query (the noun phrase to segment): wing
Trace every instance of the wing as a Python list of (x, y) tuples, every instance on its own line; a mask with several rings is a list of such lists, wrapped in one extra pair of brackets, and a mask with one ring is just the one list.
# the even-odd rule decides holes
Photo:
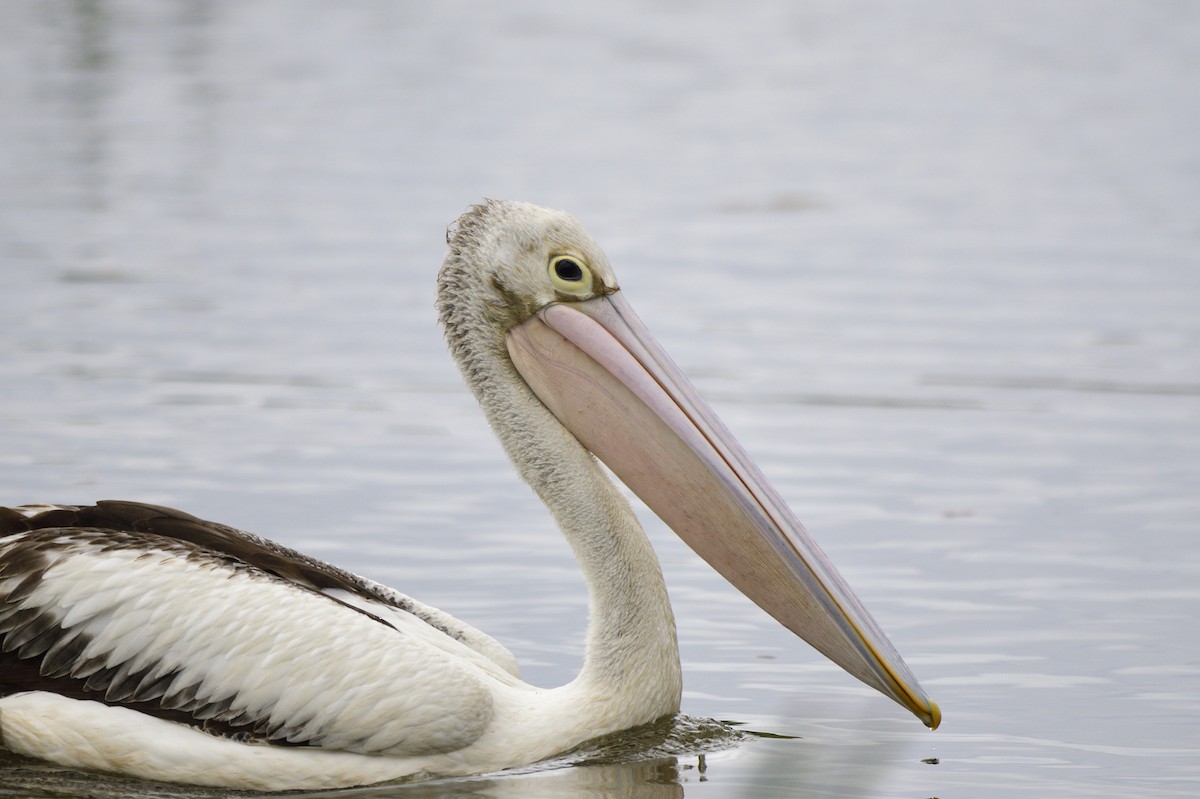
[(298, 585), (309, 588), (403, 623), (416, 619), (483, 655), (514, 677), (520, 676), (515, 657), (493, 638), (448, 614), (387, 587), (261, 537), (221, 524), (201, 519), (176, 509), (143, 503), (107, 500), (92, 506), (24, 506), (16, 509), (0, 507), (0, 533), (56, 527), (88, 527), (107, 530), (139, 532), (193, 543), (204, 549), (227, 555)]
[(460, 638), (470, 634), (450, 628), (426, 608), (406, 605), (407, 598), (266, 541), (168, 509), (129, 503), (102, 503), (90, 508), (0, 510), (0, 595), (0, 694), (40, 690), (131, 708), (228, 736), (365, 753), (400, 755), (453, 751), (470, 743), (485, 730), (493, 712), (486, 681), (506, 674)]

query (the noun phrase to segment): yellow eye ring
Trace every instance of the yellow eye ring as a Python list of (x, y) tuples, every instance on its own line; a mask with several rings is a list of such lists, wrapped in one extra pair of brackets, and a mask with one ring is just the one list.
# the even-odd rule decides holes
[(591, 272), (582, 259), (571, 255), (558, 255), (550, 259), (548, 271), (551, 281), (557, 291), (571, 295), (583, 295), (592, 293), (593, 281)]

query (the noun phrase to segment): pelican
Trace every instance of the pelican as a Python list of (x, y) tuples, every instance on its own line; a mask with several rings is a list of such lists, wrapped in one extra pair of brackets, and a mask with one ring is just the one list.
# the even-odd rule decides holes
[(0, 739), (9, 751), (71, 767), (194, 785), (263, 790), (352, 786), (403, 779), (477, 774), (535, 763), (594, 739), (677, 713), (682, 682), (674, 619), (658, 561), (626, 497), (597, 463), (597, 458), (715, 569), (773, 617), (850, 673), (936, 728), (941, 716), (871, 616), (759, 470), (649, 333), (624, 298), (604, 252), (573, 216), (518, 202), (487, 201), (468, 210), (447, 233), (448, 249), (438, 277), (437, 307), (450, 351), (517, 471), (545, 503), (573, 550), (589, 586), (589, 618), (583, 669), (571, 683), (550, 690), (521, 682), (514, 657), (493, 638), (415, 599), (257, 536), (164, 507), (111, 500), (88, 506), (29, 505), (0, 509)]

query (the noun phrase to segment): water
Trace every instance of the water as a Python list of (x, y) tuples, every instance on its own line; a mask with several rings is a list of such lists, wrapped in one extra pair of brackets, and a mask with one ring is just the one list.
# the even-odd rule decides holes
[[(661, 753), (353, 796), (1009, 797), (1014, 795), (1190, 797), (1200, 792), (1200, 312), (1200, 9), (1188, 2), (926, 3), (559, 4), (12, 2), (0, 9), (0, 306), (5, 387), (0, 404), (0, 503), (130, 498), (173, 505), (279, 539), (414, 594), (492, 632), (516, 653), (532, 683), (561, 684), (579, 667), (585, 608), (581, 579), (545, 512), (516, 480), (445, 355), (431, 306), (444, 226), (479, 196), (510, 197), (573, 210), (605, 245), (633, 304), (769, 474), (865, 600), (946, 714), (934, 734), (818, 657), (738, 596), (658, 523), (647, 520), (676, 604), (685, 674), (684, 712), (780, 735), (705, 756)], [(190, 795), (188, 791), (87, 778), (12, 759), (0, 767), (0, 794)]]

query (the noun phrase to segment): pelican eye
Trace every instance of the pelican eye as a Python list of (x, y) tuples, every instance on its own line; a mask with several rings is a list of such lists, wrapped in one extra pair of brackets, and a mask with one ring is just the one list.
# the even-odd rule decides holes
[(583, 269), (577, 262), (572, 259), (564, 257), (556, 260), (554, 266), (556, 276), (562, 280), (570, 282), (576, 282), (582, 280), (583, 274)]
[(566, 294), (577, 295), (592, 292), (592, 276), (590, 270), (578, 257), (563, 255), (552, 258), (549, 265), (549, 270), (551, 281), (557, 290)]

